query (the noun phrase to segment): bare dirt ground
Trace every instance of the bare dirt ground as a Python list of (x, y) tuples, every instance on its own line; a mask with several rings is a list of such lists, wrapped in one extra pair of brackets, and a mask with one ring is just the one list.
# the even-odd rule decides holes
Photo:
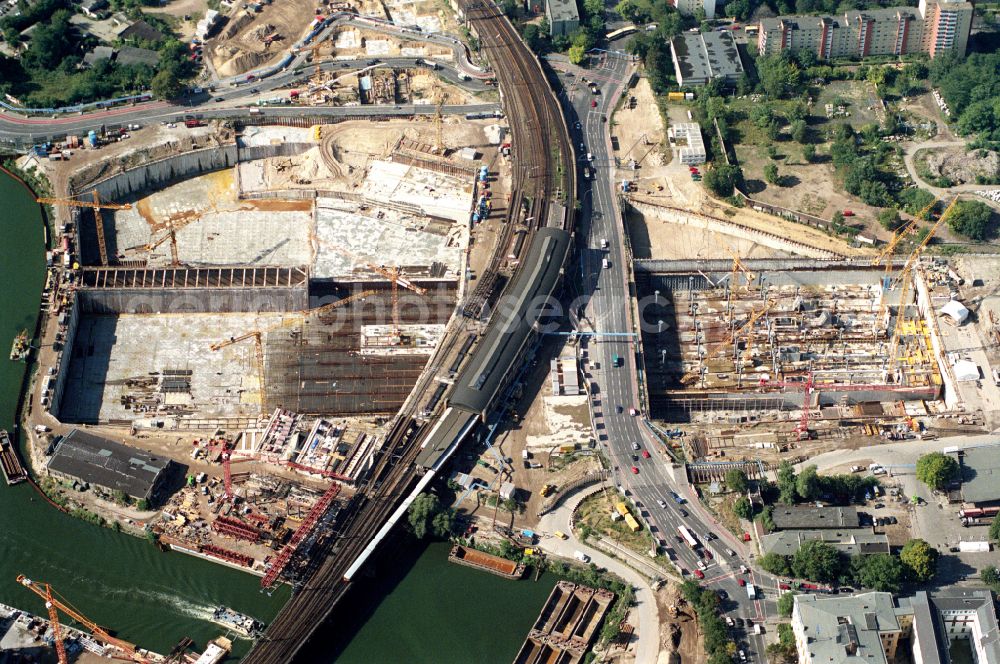
[[(627, 90), (628, 96), (634, 96), (636, 100), (635, 108), (629, 108), (627, 103), (614, 113), (612, 128), (613, 146), (617, 139), (617, 148), (614, 153), (624, 167), (618, 170), (620, 178), (629, 178), (635, 180), (641, 190), (662, 190), (666, 173), (665, 167), (671, 160), (672, 155), (669, 147), (665, 147), (666, 135), (656, 99), (646, 78), (641, 78), (633, 89)], [(638, 171), (627, 167), (631, 159), (638, 162)]]
[(955, 184), (975, 184), (980, 177), (990, 181), (994, 181), (1000, 172), (1000, 153), (985, 149), (972, 151), (966, 150), (963, 146), (952, 149), (934, 149), (918, 150), (914, 156), (914, 160), (919, 172), (922, 163), (933, 177), (944, 177), (950, 180)]
[(652, 218), (647, 219), (642, 214), (631, 212), (626, 216), (634, 257), (638, 259), (731, 258), (727, 247), (738, 253), (743, 258), (770, 258), (789, 257), (789, 253), (765, 247), (751, 241), (705, 229), (699, 229), (668, 223)]
[[(654, 593), (661, 618), (660, 636), (661, 640), (661, 661), (663, 661), (663, 654), (667, 654), (666, 661), (686, 663), (703, 661), (704, 657), (694, 612), (681, 597), (676, 584), (670, 582)], [(677, 610), (676, 617), (672, 616), (672, 608)]]
[[(388, 159), (400, 139), (404, 137), (428, 145), (436, 142), (436, 129), (432, 119), (381, 122), (355, 121), (323, 126), (321, 145), (300, 155), (291, 157), (279, 157), (263, 160), (263, 180), (267, 188), (274, 189), (304, 187), (312, 189), (319, 188), (341, 191), (350, 191), (361, 185), (371, 159)], [(453, 150), (472, 145), (483, 155), (481, 161), (494, 169), (497, 156), (496, 147), (487, 145), (483, 129), (490, 121), (468, 121), (445, 117), (442, 124), (442, 134), (445, 145), (451, 152), (450, 161), (468, 167), (472, 162), (459, 160)]]
[(928, 92), (899, 103), (901, 110), (911, 113), (926, 121), (930, 121), (936, 124), (935, 140), (948, 140), (956, 137), (943, 119), (941, 112), (934, 100), (932, 93)]
[[(197, 22), (203, 18), (208, 8), (207, 0), (176, 0), (162, 7), (144, 7), (143, 11), (156, 14), (162, 14), (177, 17), (176, 28), (180, 41), (189, 41), (195, 34)], [(184, 20), (184, 16), (190, 16), (191, 20)]]
[[(316, 2), (312, 0), (285, 0), (267, 6), (258, 14), (240, 8), (240, 4), (236, 5), (214, 38), (207, 40), (205, 52), (211, 60), (211, 64), (221, 77), (237, 75), (281, 57), (289, 45), (301, 37), (312, 20)], [(268, 47), (263, 38), (274, 33), (281, 36)]]

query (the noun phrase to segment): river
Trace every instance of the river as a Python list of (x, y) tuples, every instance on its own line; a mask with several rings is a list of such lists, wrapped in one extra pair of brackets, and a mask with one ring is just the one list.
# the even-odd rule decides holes
[[(162, 553), (148, 542), (74, 519), (47, 505), (29, 485), (10, 487), (0, 484), (0, 602), (44, 616), (43, 602), (14, 581), (18, 573), (47, 582), (82, 613), (127, 640), (165, 654), (185, 635), (195, 640), (198, 649), (221, 631), (208, 620), (213, 608), (221, 603), (269, 622), (290, 595), (285, 586), (270, 597), (259, 592), (258, 578), (178, 553)], [(299, 660), (306, 662), (340, 662), (374, 664), (385, 662), (511, 662), (557, 578), (548, 574), (539, 581), (510, 581), (447, 563), (447, 544), (420, 545), (401, 537), (402, 545), (376, 563), (380, 576), (358, 582), (347, 609), (334, 616)], [(11, 430), (25, 366), (6, 360), (14, 336), (22, 329), (34, 330), (45, 273), (42, 223), (39, 208), (21, 184), (0, 172), (0, 246), (0, 427)], [(245, 641), (235, 641), (234, 655), (243, 655), (249, 647)]]

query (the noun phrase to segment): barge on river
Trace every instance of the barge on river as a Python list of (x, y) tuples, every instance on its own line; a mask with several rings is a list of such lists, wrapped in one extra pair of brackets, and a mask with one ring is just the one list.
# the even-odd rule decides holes
[(12, 443), (7, 431), (0, 429), (0, 463), (7, 485), (14, 485), (27, 480), (27, 475), (19, 460), (15, 447)]

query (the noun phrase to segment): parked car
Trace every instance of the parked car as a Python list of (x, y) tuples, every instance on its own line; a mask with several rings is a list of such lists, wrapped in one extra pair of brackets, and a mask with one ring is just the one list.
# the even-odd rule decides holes
[(741, 587), (745, 587), (746, 585), (746, 580), (742, 578), (740, 578), (736, 581), (738, 581), (738, 585)]
[(699, 579), (704, 579), (705, 577), (704, 572), (703, 572), (699, 569), (695, 569), (693, 572), (694, 576)]

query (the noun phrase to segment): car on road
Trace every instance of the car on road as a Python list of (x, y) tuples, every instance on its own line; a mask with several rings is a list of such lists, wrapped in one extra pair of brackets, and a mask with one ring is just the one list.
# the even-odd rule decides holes
[(647, 450), (643, 450), (642, 453), (642, 457), (646, 459), (648, 459), (650, 458), (650, 454)]
[(746, 585), (746, 583), (745, 579), (741, 578), (737, 580), (740, 587), (745, 587)]
[(738, 627), (744, 627), (746, 623), (744, 619), (742, 618), (736, 618), (735, 620)]
[(679, 512), (682, 517), (687, 518), (689, 515), (687, 511), (683, 509), (678, 509)]
[(261, 91), (257, 88), (253, 88), (250, 90), (251, 94), (257, 94)]
[(874, 505), (874, 509), (881, 509), (885, 507), (886, 506), (882, 503), (877, 503)]
[(632, 460), (635, 462), (637, 462), (639, 461), (639, 457), (637, 454), (633, 454), (632, 456)]
[(706, 540), (713, 540), (717, 539), (717, 536), (712, 532), (706, 532), (705, 536), (704, 536)]
[(213, 100), (216, 102), (223, 102), (224, 100), (224, 98), (220, 96), (221, 97), (217, 97)]
[(631, 444), (632, 448), (634, 451), (638, 451), (640, 448), (639, 444), (636, 442), (632, 442)]
[(661, 499), (659, 500), (657, 500), (657, 502), (660, 507), (664, 509), (666, 509), (667, 505), (666, 502)]
[(705, 577), (704, 572), (703, 572), (699, 569), (694, 569), (693, 574), (696, 578), (700, 579), (704, 579)]
[(631, 467), (631, 472), (634, 474), (639, 474), (639, 470), (638, 467), (634, 466)]
[(714, 557), (712, 553), (707, 549), (703, 549), (704, 553), (706, 559), (710, 560), (714, 559)]
[(582, 124), (580, 121), (576, 121), (574, 124), (574, 128), (578, 130), (579, 130), (582, 128)]
[(635, 408), (630, 408), (629, 411), (630, 416), (634, 417), (638, 415), (638, 410)]
[(591, 108), (596, 108), (597, 106), (597, 102), (596, 100), (592, 100), (591, 103)]
[(620, 405), (616, 407), (616, 413), (621, 414), (623, 413), (623, 407)]
[(568, 536), (564, 533), (560, 531), (554, 531), (554, 536), (559, 539), (564, 540), (568, 539)]

